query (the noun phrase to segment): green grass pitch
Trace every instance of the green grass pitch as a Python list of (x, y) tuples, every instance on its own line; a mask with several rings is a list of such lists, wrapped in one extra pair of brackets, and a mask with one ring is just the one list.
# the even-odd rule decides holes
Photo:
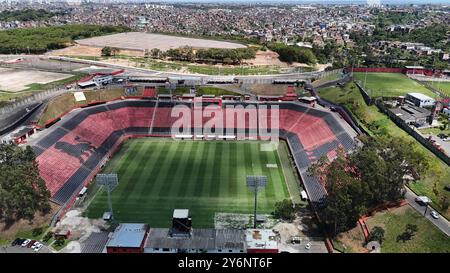
[[(173, 209), (189, 209), (193, 218), (193, 227), (214, 227), (214, 214), (218, 212), (239, 213), (253, 213), (254, 195), (246, 186), (245, 175), (267, 175), (269, 181), (268, 186), (258, 194), (258, 213), (272, 213), (275, 202), (289, 198), (289, 193), (277, 150), (273, 151), (261, 151), (262, 142), (250, 141), (176, 141), (168, 139), (145, 138), (126, 141), (116, 156), (107, 165), (104, 172), (117, 172), (119, 177), (119, 185), (112, 193), (113, 210), (115, 215), (115, 219), (121, 222), (144, 222), (153, 227), (170, 227)], [(91, 218), (99, 218), (107, 208), (107, 196), (105, 191), (98, 191), (86, 211), (86, 215)], [(276, 164), (279, 168), (268, 168), (266, 164)]]
[(434, 81), (430, 81), (432, 82), (427, 82), (435, 88), (439, 90), (445, 94), (446, 96), (450, 96), (450, 82), (444, 82)]
[(366, 73), (362, 72), (355, 72), (353, 77), (357, 80), (361, 82), (363, 87), (366, 80), (366, 89), (372, 97), (378, 97), (382, 96), (389, 97), (393, 97), (405, 95), (408, 93), (415, 92), (422, 93), (431, 97), (435, 99), (436, 95), (432, 91), (415, 81), (409, 78), (405, 75), (400, 73), (367, 73), (367, 80), (366, 77)]

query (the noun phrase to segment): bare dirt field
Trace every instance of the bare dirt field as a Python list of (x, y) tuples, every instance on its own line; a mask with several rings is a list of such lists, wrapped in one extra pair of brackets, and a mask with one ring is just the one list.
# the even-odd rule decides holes
[[(101, 55), (101, 47), (82, 45), (77, 45), (69, 47), (63, 49), (55, 50), (47, 53), (47, 55), (58, 56), (81, 56), (100, 57)], [(131, 50), (121, 49), (118, 54), (123, 55), (138, 57), (143, 57), (145, 53), (141, 50)]]
[(259, 50), (256, 54), (255, 59), (249, 60), (248, 63), (252, 65), (275, 65), (281, 67), (289, 67), (289, 64), (282, 62), (278, 59), (278, 53), (269, 50), (263, 51)]
[(185, 46), (189, 46), (195, 48), (245, 48), (246, 46), (241, 44), (228, 42), (202, 39), (198, 39), (181, 37), (157, 34), (136, 32), (130, 32), (126, 33), (122, 33), (79, 40), (75, 41), (81, 45), (102, 47), (107, 46), (116, 47), (121, 49), (140, 50), (158, 48), (164, 51), (173, 48), (177, 48)]
[(26, 89), (28, 85), (35, 83), (42, 84), (46, 84), (52, 82), (62, 80), (70, 77), (73, 75), (58, 73), (48, 72), (29, 70), (18, 69), (4, 68), (0, 68), (0, 90), (13, 92), (17, 92)]

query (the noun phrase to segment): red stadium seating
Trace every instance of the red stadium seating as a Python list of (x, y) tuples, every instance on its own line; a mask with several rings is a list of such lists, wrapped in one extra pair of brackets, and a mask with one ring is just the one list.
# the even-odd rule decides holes
[[(105, 156), (106, 150), (117, 146), (115, 142), (108, 146), (104, 146), (112, 134), (118, 131), (120, 136), (124, 136), (127, 129), (135, 128), (144, 135), (149, 135), (153, 128), (158, 128), (157, 133), (162, 136), (170, 136), (170, 128), (179, 117), (172, 117), (173, 105), (140, 107), (127, 105), (111, 110), (105, 105), (102, 111), (98, 111), (91, 114), (84, 114), (83, 119), (75, 123), (75, 127), (50, 145), (37, 157), (40, 173), (52, 194), (52, 196), (62, 188), (67, 182), (79, 169), (84, 168), (92, 173), (101, 158), (91, 159), (96, 157)], [(291, 146), (292, 153), (303, 153), (307, 164), (323, 154), (331, 158), (335, 156), (336, 143), (341, 143), (334, 132), (321, 116), (302, 110), (297, 110), (289, 109), (278, 109), (279, 119), (274, 121), (279, 122), (279, 128), (297, 137), (301, 145)], [(258, 129), (263, 130), (270, 129), (275, 126), (272, 120), (273, 110), (254, 112), (254, 115), (243, 109), (231, 109), (223, 108), (218, 108), (211, 112), (219, 111), (218, 113), (223, 119), (223, 129), (251, 129), (254, 133)], [(212, 121), (212, 117), (202, 117), (199, 122), (203, 127)], [(189, 127), (198, 127), (192, 114)], [(194, 109), (190, 106), (181, 106), (185, 109)], [(87, 164), (88, 160), (95, 161)], [(64, 125), (64, 121), (59, 126)], [(103, 150), (103, 154), (98, 152)], [(133, 135), (136, 133), (127, 133)]]

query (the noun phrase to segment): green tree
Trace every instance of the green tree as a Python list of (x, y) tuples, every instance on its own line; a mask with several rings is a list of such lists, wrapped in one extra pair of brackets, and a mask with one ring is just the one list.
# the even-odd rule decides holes
[(51, 194), (46, 187), (45, 183), (39, 175), (38, 167), (33, 150), (28, 145), (25, 149), (12, 145), (0, 144), (0, 218), (8, 222), (24, 218), (27, 219), (32, 219), (36, 212), (40, 211), (46, 214), (50, 209), (49, 199)]
[(372, 230), (368, 239), (368, 241), (377, 241), (381, 244), (383, 243), (384, 239), (385, 231), (382, 227), (376, 226), (372, 229)]
[(309, 173), (321, 178), (328, 193), (325, 209), (323, 209), (324, 219), (335, 235), (340, 232), (349, 230), (355, 226), (358, 219), (370, 209), (386, 203), (397, 202), (404, 198), (405, 191), (404, 186), (408, 181), (408, 177), (420, 178), (418, 174), (427, 170), (428, 164), (423, 154), (411, 149), (413, 145), (409, 142), (397, 137), (382, 136), (374, 138), (362, 137), (361, 140), (364, 145), (347, 156), (342, 148), (338, 149), (336, 158), (330, 162), (327, 157), (322, 157), (310, 167)]
[(294, 209), (292, 201), (289, 199), (285, 199), (281, 201), (275, 203), (275, 208), (274, 213), (273, 213), (276, 218), (279, 218), (287, 220), (292, 220), (294, 217), (295, 209)]
[(158, 48), (155, 48), (151, 49), (149, 54), (150, 54), (151, 57), (157, 59), (161, 57), (162, 55), (162, 51)]
[(401, 234), (397, 236), (397, 242), (401, 241), (404, 242), (412, 239), (412, 238), (418, 230), (418, 229), (417, 225), (411, 224), (407, 224), (404, 232)]
[(112, 48), (108, 46), (104, 47), (103, 47), (101, 51), (101, 55), (104, 56), (108, 56), (106, 57), (112, 56)]

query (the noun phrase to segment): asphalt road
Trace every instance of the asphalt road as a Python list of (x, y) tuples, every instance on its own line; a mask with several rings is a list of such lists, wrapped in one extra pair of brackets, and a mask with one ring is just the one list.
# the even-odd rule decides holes
[(432, 223), (448, 236), (450, 236), (450, 222), (444, 217), (440, 215), (438, 219), (434, 219), (430, 214), (430, 213), (433, 209), (429, 206), (427, 210), (426, 207), (427, 206), (423, 206), (416, 202), (415, 199), (418, 196), (408, 188), (406, 186), (406, 191), (405, 198), (411, 206), (423, 215), (426, 213), (425, 217)]
[(0, 247), (0, 253), (52, 253), (52, 252), (49, 247), (48, 247), (44, 245), (39, 251), (40, 252), (35, 252), (33, 249), (19, 246), (4, 246)]

